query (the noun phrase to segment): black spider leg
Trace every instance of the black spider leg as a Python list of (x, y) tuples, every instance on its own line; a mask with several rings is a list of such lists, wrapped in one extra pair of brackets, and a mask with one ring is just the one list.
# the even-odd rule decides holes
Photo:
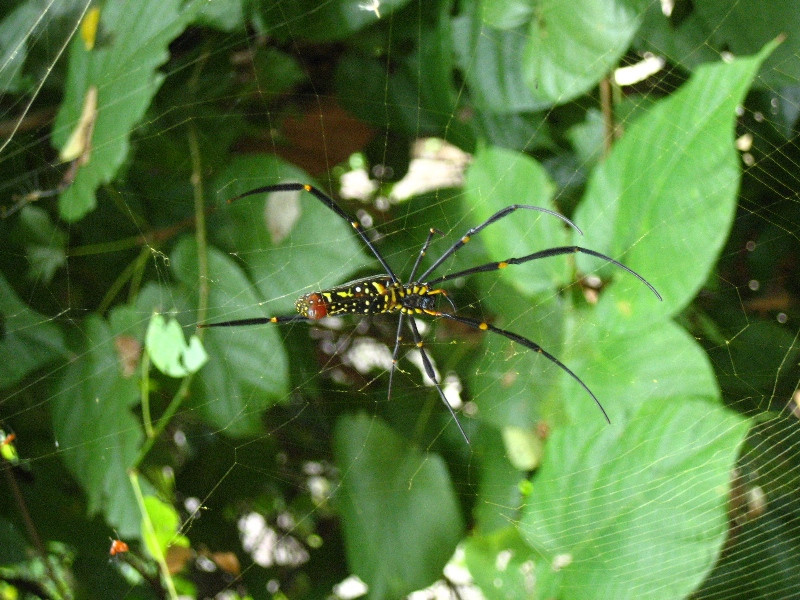
[(285, 183), (260, 187), (243, 193), (228, 200), (229, 204), (241, 198), (258, 194), (285, 191), (306, 191), (310, 193), (326, 206), (351, 225), (361, 238), (372, 253), (375, 256), (394, 283), (400, 282), (379, 251), (371, 242), (358, 221), (346, 213), (335, 203), (333, 199), (317, 188), (308, 184), (294, 183)]
[(519, 209), (525, 209), (539, 211), (559, 218), (583, 236), (582, 230), (568, 218), (554, 211), (537, 206), (516, 204), (505, 207), (494, 214), (481, 224), (468, 230), (464, 235), (447, 250), (418, 278), (423, 281), (438, 268), (441, 264), (469, 241), (476, 234), (489, 225), (501, 219)]
[[(406, 314), (401, 311), (399, 317), (394, 347), (392, 355), (392, 362), (389, 375), (389, 380), (387, 400), (391, 400), (391, 393), (394, 374), (396, 367), (400, 345), (403, 339), (402, 335)], [(426, 239), (417, 256), (416, 260), (409, 276), (409, 281), (414, 282), (415, 274), (433, 239), (434, 235), (444, 235), (441, 231), (431, 228)], [(450, 299), (446, 294), (443, 294), (455, 311), (455, 307)]]
[(582, 253), (594, 256), (605, 260), (635, 276), (649, 288), (660, 301), (662, 298), (658, 291), (645, 278), (629, 267), (601, 253), (578, 246), (563, 246), (537, 252), (518, 258), (511, 258), (501, 261), (488, 263), (439, 277), (429, 281), (427, 285), (434, 285), (460, 277), (480, 272), (487, 272), (497, 270), (513, 264), (521, 264), (542, 258), (575, 253)]
[(410, 318), (408, 321), (414, 338), (415, 343), (420, 352), (424, 368), (428, 376), (432, 381), (442, 401), (447, 408), (458, 427), (465, 441), (470, 445), (470, 441), (460, 423), (452, 407), (446, 398), (442, 389), (438, 381), (434, 370), (426, 351), (420, 334), (414, 319)]
[(565, 372), (573, 379), (582, 386), (585, 391), (590, 395), (597, 405), (608, 423), (612, 423), (609, 417), (599, 400), (587, 385), (570, 369), (563, 363), (553, 355), (544, 350), (543, 348), (531, 340), (520, 335), (494, 326), (490, 324), (473, 319), (467, 318), (452, 314), (439, 312), (431, 316), (441, 317), (455, 321), (481, 331), (491, 331), (505, 337), (542, 355)]
[(275, 323), (280, 323), (300, 321), (310, 321), (307, 318), (299, 314), (270, 317), (251, 318), (219, 322), (198, 324), (197, 326), (201, 328), (220, 327), (245, 326)]

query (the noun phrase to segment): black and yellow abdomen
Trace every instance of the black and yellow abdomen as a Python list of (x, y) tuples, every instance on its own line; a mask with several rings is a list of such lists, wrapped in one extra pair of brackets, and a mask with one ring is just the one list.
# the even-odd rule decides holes
[(370, 315), (403, 312), (420, 314), (434, 311), (434, 296), (443, 294), (443, 290), (430, 290), (425, 284), (411, 284), (405, 285), (386, 276), (375, 276), (358, 280), (326, 290), (311, 293), (300, 297), (295, 304), (296, 312), (309, 319), (317, 320), (327, 316), (356, 314)]

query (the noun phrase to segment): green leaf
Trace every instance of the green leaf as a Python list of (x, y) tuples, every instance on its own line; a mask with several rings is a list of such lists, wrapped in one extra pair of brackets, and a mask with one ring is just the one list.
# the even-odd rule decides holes
[[(453, 36), (448, 2), (426, 2), (419, 5), (421, 11), (401, 11), (403, 26), (395, 24), (394, 31), (415, 32), (406, 42), (414, 48), (410, 53), (398, 53), (388, 76), (385, 67), (385, 60), (376, 57), (371, 46), (368, 51), (351, 50), (339, 61), (336, 77), (339, 94), (346, 107), (362, 120), (375, 126), (392, 128), (412, 138), (418, 138), (421, 131), (446, 137), (449, 142), (469, 151), (475, 146), (475, 126), (467, 119), (452, 119), (451, 115), (459, 113), (462, 90), (454, 85), (453, 71), (455, 67), (452, 44)], [(395, 39), (385, 52), (390, 52), (399, 43)]]
[[(508, 426), (529, 428), (544, 418), (553, 423), (560, 414), (563, 397), (558, 393), (561, 371), (542, 355), (499, 335), (488, 332), (483, 335), (483, 343), (476, 366), (467, 372), (470, 393), (479, 408), (478, 417), (501, 430)], [(490, 282), (485, 289), (483, 308), (499, 316), (494, 325), (528, 338), (570, 366), (570, 362), (563, 349), (564, 324), (567, 313), (565, 304), (559, 297), (550, 297), (534, 303), (521, 301), (519, 296), (507, 287), (499, 287), (497, 282)]]
[(439, 455), (422, 452), (411, 446), (381, 421), (362, 415), (340, 417), (336, 427), (334, 443), (337, 464), (342, 473), (342, 483), (336, 500), (342, 517), (349, 566), (369, 587), (369, 597), (375, 599), (400, 597), (414, 590), (427, 586), (440, 577), (443, 568), (455, 549), (464, 527), (457, 500), (444, 463)]
[[(476, 15), (476, 6), (467, 4), (464, 12), (452, 21), (453, 46), (458, 64), (465, 77), (470, 93), (470, 98), (480, 110), (495, 113), (514, 113), (540, 110), (551, 105), (551, 101), (536, 96), (526, 84), (523, 75), (524, 63), (519, 60), (526, 44), (525, 25), (507, 31), (487, 28), (485, 22)], [(475, 118), (481, 118), (480, 112)]]
[[(730, 229), (734, 213), (740, 168), (733, 142), (735, 111), (760, 64), (773, 48), (773, 43), (756, 56), (701, 67), (684, 87), (633, 123), (605, 161), (593, 172), (585, 197), (574, 218), (587, 234), (581, 245), (606, 253), (643, 275), (659, 290), (664, 299), (662, 305), (645, 286), (619, 269), (606, 269), (620, 282), (604, 290), (597, 308), (598, 320), (607, 323), (643, 323), (652, 319), (654, 314), (675, 314), (689, 302), (707, 278)], [(584, 272), (597, 271), (598, 259), (578, 255), (578, 264)]]
[[(699, 343), (683, 329), (671, 321), (659, 321), (641, 330), (618, 332), (610, 332), (601, 327), (592, 327), (587, 323), (573, 324), (575, 337), (568, 337), (562, 358), (585, 382), (603, 404), (613, 423), (629, 419), (643, 404), (682, 401), (689, 398), (715, 401), (719, 399), (719, 388), (709, 360)], [(591, 399), (577, 383), (565, 376), (560, 380), (566, 385), (553, 391), (560, 396), (559, 406), (569, 415), (571, 422), (581, 422), (603, 420)]]
[(466, 565), (476, 584), (488, 600), (517, 600), (527, 598), (540, 598), (557, 597), (543, 592), (540, 580), (535, 570), (536, 564), (533, 559), (530, 549), (521, 538), (517, 527), (507, 527), (489, 534), (479, 535), (469, 538), (464, 547)]
[[(556, 211), (552, 198), (555, 187), (542, 166), (533, 159), (521, 153), (496, 147), (480, 148), (466, 174), (465, 190), (470, 209), (471, 225), (476, 226), (511, 203), (531, 205)], [(566, 244), (567, 238), (564, 223), (554, 216), (531, 210), (518, 210), (477, 234), (493, 260), (503, 260), (513, 257), (520, 257), (542, 249)], [(567, 281), (566, 257), (556, 257), (509, 267), (500, 271), (499, 276), (516, 289), (527, 295), (550, 290)]]
[(167, 323), (162, 315), (155, 313), (151, 318), (145, 341), (147, 351), (154, 365), (163, 373), (172, 377), (183, 377), (198, 370), (209, 359), (196, 335), (191, 336), (189, 344), (186, 343), (180, 324), (174, 318)]
[(54, 225), (45, 209), (35, 206), (24, 206), (20, 212), (18, 227), (19, 234), (23, 241), (29, 266), (28, 276), (32, 279), (48, 284), (57, 270), (66, 264), (66, 253), (65, 248), (67, 240), (67, 234)]
[[(645, 403), (673, 401), (677, 398), (719, 399), (719, 389), (707, 355), (692, 337), (671, 321), (659, 321), (642, 330), (613, 331), (594, 321), (597, 314), (589, 311), (576, 313), (560, 310), (557, 302), (540, 303), (533, 312), (529, 307), (521, 307), (496, 288), (491, 303), (502, 319), (498, 325), (530, 338), (559, 359), (589, 386), (607, 411), (613, 423), (625, 422)], [(500, 428), (511, 426), (530, 428), (541, 419), (553, 426), (563, 422), (603, 423), (602, 415), (587, 392), (574, 380), (540, 355), (498, 335), (486, 334), (480, 358), (475, 368), (469, 370), (469, 388), (479, 409), (478, 418)]]
[(228, 32), (235, 32), (245, 26), (243, 0), (229, 0), (226, 2), (208, 2), (202, 3), (202, 7), (196, 18), (196, 22), (211, 27)]
[[(207, 329), (204, 333), (203, 341), (210, 360), (193, 381), (192, 404), (205, 421), (233, 436), (253, 435), (262, 431), (261, 413), (272, 404), (287, 399), (289, 373), (288, 362), (278, 326), (267, 324), (260, 327), (255, 326), (236, 328)], [(214, 248), (208, 247), (208, 272), (210, 280), (208, 322), (263, 316), (259, 302), (243, 272), (233, 261)], [(197, 250), (193, 240), (185, 238), (179, 242), (171, 256), (172, 268), (178, 279), (190, 290), (194, 290), (198, 275)]]
[[(346, 38), (362, 28), (376, 23), (385, 18), (390, 19), (393, 12), (407, 4), (410, 0), (381, 0), (377, 3), (378, 15), (372, 7), (373, 3), (369, 0), (330, 0), (321, 4), (316, 0), (287, 0), (278, 6), (267, 3), (260, 9), (264, 25), (271, 35), (317, 41), (331, 41)], [(287, 15), (292, 15), (291, 28), (287, 28)]]
[(525, 81), (535, 96), (555, 104), (563, 104), (587, 91), (599, 82), (617, 63), (628, 47), (641, 22), (644, 9), (648, 3), (643, 0), (580, 0), (569, 2), (554, 0), (542, 0), (531, 23), (523, 58)]
[(42, 8), (33, 2), (25, 2), (16, 7), (11, 13), (6, 16), (0, 24), (0, 77), (0, 92), (9, 93), (16, 93), (23, 92), (30, 83), (23, 73), (23, 67), (27, 57), (30, 32), (30, 24), (35, 22)]
[[(691, 72), (701, 63), (719, 61), (720, 51), (708, 42), (717, 24), (707, 25), (699, 15), (694, 2), (695, 10), (688, 14), (683, 14), (678, 18), (665, 15), (661, 3), (650, 3), (645, 12), (644, 19), (633, 44), (640, 56), (647, 52), (670, 58), (668, 63), (680, 66)], [(760, 43), (756, 50), (764, 45)]]
[[(219, 210), (219, 222), (214, 227), (214, 235), (221, 245), (236, 253), (244, 262), (267, 307), (274, 314), (294, 313), (294, 301), (301, 293), (333, 286), (347, 280), (357, 271), (373, 263), (372, 257), (367, 257), (363, 243), (355, 234), (351, 226), (313, 196), (303, 192), (281, 192), (244, 198)], [(287, 181), (314, 184), (309, 175), (271, 155), (256, 155), (236, 158), (214, 181), (218, 196), (222, 201), (256, 187)], [(252, 311), (253, 305), (243, 307)]]
[(527, 22), (537, 6), (535, 0), (480, 0), (479, 4), (481, 12), (481, 20), (486, 24), (494, 28), (501, 29), (512, 29)]
[(124, 375), (125, 357), (117, 343), (121, 336), (130, 336), (126, 330), (114, 330), (99, 316), (91, 316), (82, 324), (83, 339), (59, 384), (52, 406), (52, 417), (56, 444), (61, 457), (86, 492), (89, 514), (103, 512), (107, 523), (115, 527), (121, 537), (138, 535), (139, 528), (137, 504), (129, 483), (127, 471), (135, 459), (140, 445), (144, 438), (140, 424), (130, 410), (139, 402), (139, 385), (137, 377)]
[(62, 219), (75, 222), (96, 206), (95, 191), (99, 186), (112, 180), (127, 157), (130, 146), (129, 139), (132, 128), (140, 121), (164, 78), (156, 69), (168, 59), (168, 44), (182, 31), (192, 15), (203, 3), (190, 3), (190, 7), (180, 12), (181, 0), (123, 0), (104, 4), (101, 13), (100, 28), (107, 40), (88, 51), (81, 36), (76, 35), (70, 47), (70, 59), (64, 99), (53, 129), (53, 144), (61, 150), (65, 147), (81, 116), (88, 90), (93, 87), (98, 90), (97, 111), (86, 164), (79, 165), (74, 181), (60, 196), (59, 208)]
[(789, 33), (784, 41), (765, 62), (755, 83), (771, 91), (780, 86), (795, 86), (800, 78), (800, 62), (796, 59), (800, 51), (800, 39), (795, 33), (800, 30), (800, 2), (796, 0), (773, 0), (765, 3), (758, 0), (738, 0), (734, 4), (723, 0), (698, 0), (693, 3), (696, 13), (703, 21), (717, 48), (724, 49), (738, 55), (755, 54), (766, 44), (779, 36)]
[(592, 429), (583, 424), (556, 430), (549, 440), (542, 468), (533, 481), (533, 491), (519, 527), (523, 536), (533, 549), (531, 555), (558, 571), (559, 598), (679, 598), (687, 595), (699, 585), (716, 559), (727, 533), (727, 497), (730, 484), (730, 472), (747, 430), (747, 421), (718, 406), (700, 401), (685, 400), (644, 405), (627, 427), (598, 425)]
[(505, 528), (510, 523), (519, 519), (519, 508), (521, 504), (520, 482), (527, 483), (526, 474), (514, 467), (507, 456), (504, 441), (501, 436), (501, 432), (490, 426), (482, 426), (478, 431), (478, 439), (472, 438), (473, 450), (478, 461), (478, 470), (479, 480), (478, 495), (473, 512), (476, 530), (484, 534)]
[(2, 328), (0, 338), (0, 355), (14, 359), (0, 361), (0, 389), (7, 388), (17, 383), (30, 373), (46, 365), (66, 357), (68, 352), (61, 329), (47, 317), (31, 309), (21, 301), (4, 277), (0, 274), (0, 324)]
[(153, 495), (144, 496), (144, 504), (152, 527), (152, 531), (143, 521), (141, 528), (141, 537), (151, 557), (156, 558), (160, 556), (166, 556), (168, 548), (172, 546), (189, 547), (189, 540), (180, 533), (181, 520), (177, 512), (172, 505), (165, 503)]

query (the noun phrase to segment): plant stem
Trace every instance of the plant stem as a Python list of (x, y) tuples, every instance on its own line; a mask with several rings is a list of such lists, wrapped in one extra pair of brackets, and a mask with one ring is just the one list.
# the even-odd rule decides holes
[[(138, 479), (138, 472), (134, 469), (129, 470), (129, 477), (137, 502), (142, 518), (143, 525), (146, 535), (150, 536), (154, 542), (157, 540), (154, 527), (146, 508)], [(165, 586), (171, 600), (178, 600), (178, 596), (164, 555), (158, 542), (149, 545), (151, 550), (156, 554), (155, 558), (159, 566)]]
[(613, 109), (611, 82), (610, 77), (604, 77), (599, 84), (600, 99), (604, 125), (603, 148), (603, 157), (607, 156), (611, 149), (616, 136)]

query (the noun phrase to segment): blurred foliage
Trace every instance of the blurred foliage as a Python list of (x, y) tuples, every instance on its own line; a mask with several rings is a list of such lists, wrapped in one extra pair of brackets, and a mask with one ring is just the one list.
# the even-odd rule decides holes
[[(0, 5), (0, 211), (0, 470), (0, 598), (238, 597), (330, 598), (349, 575), (358, 575), (371, 599), (398, 598), (443, 579), (452, 587), (476, 585), (486, 598), (776, 598), (800, 595), (798, 368), (798, 118), (800, 110), (799, 2), (680, 0), (666, 17), (662, 3), (637, 0), (431, 0), (189, 0), (19, 1)], [(374, 191), (336, 201), (359, 219), (398, 275), (407, 274), (431, 226), (453, 240), (510, 203), (530, 204), (567, 214), (584, 234), (539, 211), (519, 211), (488, 228), (436, 270), (438, 275), (555, 246), (579, 245), (617, 258), (653, 282), (663, 301), (630, 275), (589, 255), (563, 256), (454, 281), (447, 291), (460, 312), (529, 337), (567, 364), (601, 399), (613, 422), (608, 427), (585, 391), (559, 368), (509, 340), (440, 321), (424, 333), (439, 373), (458, 377), (465, 405), (458, 415), (473, 443), (467, 446), (420, 371), (402, 355), (390, 402), (383, 368), (359, 368), (353, 358), (360, 344), (394, 345), (395, 318), (345, 319), (338, 325), (195, 330), (197, 323), (291, 313), (296, 296), (381, 270), (350, 226), (307, 193), (224, 201), (250, 189), (283, 181), (310, 183), (335, 194), (352, 166), (364, 167)], [(457, 175), (449, 184), (398, 198), (416, 144)], [(612, 72), (655, 54), (665, 64), (634, 84), (617, 84)], [(431, 265), (446, 242), (436, 239), (421, 268)]]

